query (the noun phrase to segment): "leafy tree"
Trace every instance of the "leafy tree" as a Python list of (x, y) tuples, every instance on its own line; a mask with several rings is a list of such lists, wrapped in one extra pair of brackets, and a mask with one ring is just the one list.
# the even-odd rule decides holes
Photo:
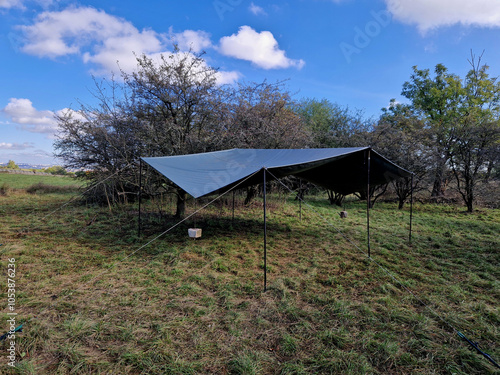
[(449, 160), (452, 171), (457, 183), (457, 188), (465, 203), (469, 212), (473, 212), (473, 203), (475, 199), (477, 185), (483, 176), (487, 180), (493, 165), (498, 159), (500, 147), (500, 85), (495, 78), (490, 78), (487, 72), (488, 65), (480, 66), (481, 56), (476, 63), (473, 55), (470, 61), (472, 68), (468, 73), (464, 81), (465, 98), (463, 102), (463, 115), (455, 126), (452, 132)]
[[(300, 115), (305, 125), (311, 135), (311, 147), (326, 148), (365, 146), (366, 142), (367, 136), (371, 127), (368, 121), (365, 120), (361, 111), (352, 111), (347, 107), (342, 107), (325, 99), (320, 100), (314, 99), (305, 99), (296, 105), (295, 111)], [(330, 204), (341, 206), (346, 196), (336, 191), (327, 191)], [(366, 193), (359, 196), (366, 198)]]
[(413, 188), (411, 185), (411, 178), (401, 179), (391, 182), (399, 202), (398, 206), (401, 210), (412, 191), (417, 191), (425, 187), (425, 183), (431, 161), (431, 142), (429, 129), (425, 129), (425, 123), (415, 114), (410, 106), (398, 103), (397, 104), (393, 98), (389, 107), (382, 109), (383, 113), (380, 118), (371, 135), (371, 145), (389, 159), (404, 168), (414, 173), (413, 184)]
[(8, 165), (7, 163), (7, 168), (10, 169), (20, 169), (18, 165), (12, 160), (9, 160)]
[(60, 166), (54, 166), (44, 169), (45, 174), (46, 173), (49, 173), (55, 175), (64, 175), (68, 174), (68, 173), (64, 167)]
[(436, 66), (434, 79), (430, 78), (428, 70), (418, 70), (415, 66), (411, 80), (403, 85), (403, 95), (412, 100), (412, 107), (426, 123), (431, 132), (434, 150), (434, 182), (432, 195), (436, 196), (443, 192), (443, 179), (446, 168), (450, 168), (457, 182), (457, 188), (467, 207), (468, 211), (472, 211), (476, 185), (483, 174), (488, 177), (498, 156), (498, 142), (497, 131), (500, 109), (500, 85), (495, 78), (489, 78), (487, 65), (481, 65), (481, 56), (477, 62), (472, 54), (470, 62), (472, 67), (463, 81), (458, 76), (448, 73), (446, 68), (440, 64)]
[(370, 129), (370, 125), (363, 117), (363, 113), (357, 110), (352, 111), (347, 107), (342, 107), (325, 99), (320, 100), (314, 99), (304, 99), (296, 106), (295, 110), (302, 118), (307, 129), (311, 132), (312, 142), (312, 147), (354, 147), (362, 144), (364, 140), (364, 136)]
[(445, 189), (445, 177), (451, 142), (451, 132), (455, 123), (460, 116), (460, 107), (463, 94), (460, 78), (456, 75), (450, 74), (445, 66), (441, 64), (437, 64), (434, 71), (435, 75), (434, 79), (430, 77), (429, 69), (420, 70), (414, 65), (410, 81), (403, 83), (402, 95), (406, 97), (412, 101), (412, 108), (426, 122), (426, 126), (431, 130), (433, 139), (434, 157), (433, 167), (434, 179), (431, 196), (436, 197), (442, 195)]

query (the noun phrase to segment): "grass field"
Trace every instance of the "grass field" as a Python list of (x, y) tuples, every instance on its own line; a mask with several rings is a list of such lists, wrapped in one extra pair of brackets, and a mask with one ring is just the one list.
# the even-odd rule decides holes
[[(456, 335), (453, 326), (476, 342), (495, 359), (500, 361), (500, 309), (500, 267), (500, 210), (481, 209), (473, 214), (465, 214), (462, 207), (416, 204), (412, 247), (408, 243), (408, 210), (398, 211), (394, 204), (377, 204), (371, 212), (373, 262), (366, 257), (365, 203), (347, 202), (348, 219), (339, 219), (338, 209), (327, 204), (326, 197), (306, 197), (313, 209), (304, 205), (300, 221), (294, 196), (273, 194), (269, 202), (268, 231), (268, 292), (263, 292), (262, 206), (260, 199), (245, 207), (238, 203), (233, 223), (227, 197), (150, 243), (156, 236), (176, 222), (167, 214), (175, 209), (168, 201), (163, 207), (167, 213), (160, 218), (153, 202), (145, 206), (143, 237), (137, 235), (137, 205), (103, 208), (66, 203), (75, 193), (70, 191), (30, 194), (14, 188), (0, 198), (0, 245), (2, 274), (0, 298), (7, 307), (7, 272), (9, 259), (15, 258), (16, 322), (24, 322), (23, 332), (15, 335), (16, 367), (10, 371), (17, 374), (496, 374), (494, 367)], [(202, 239), (188, 239), (186, 229), (195, 225), (203, 229)], [(0, 351), (7, 353), (9, 340), (0, 343)], [(8, 370), (6, 354), (0, 358), (2, 368)], [(5, 307), (3, 330), (8, 331), (7, 311)], [(379, 265), (385, 268), (402, 283), (393, 280)], [(15, 185), (26, 189), (32, 182)], [(202, 204), (187, 206), (190, 212)]]
[(75, 179), (70, 177), (53, 175), (54, 176), (36, 175), (12, 174), (4, 173), (0, 173), (0, 187), (5, 184), (10, 188), (15, 189), (25, 189), (32, 185), (41, 183), (43, 184), (57, 186), (81, 186), (81, 181)]

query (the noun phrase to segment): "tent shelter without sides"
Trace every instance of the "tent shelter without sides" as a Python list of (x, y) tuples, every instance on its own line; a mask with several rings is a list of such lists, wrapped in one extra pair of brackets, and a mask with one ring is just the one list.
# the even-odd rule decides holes
[[(190, 195), (197, 198), (214, 193), (222, 194), (236, 187), (241, 188), (264, 182), (264, 261), (266, 261), (266, 219), (265, 188), (266, 174), (279, 178), (291, 175), (345, 195), (361, 191), (368, 191), (367, 214), (368, 251), (370, 251), (369, 232), (369, 196), (370, 186), (382, 185), (400, 178), (412, 177), (412, 173), (398, 166), (368, 147), (352, 148), (294, 149), (234, 149), (204, 153), (161, 157), (145, 157), (141, 159)], [(264, 280), (266, 280), (266, 267), (264, 267)], [(411, 218), (410, 220), (410, 239), (411, 237)]]

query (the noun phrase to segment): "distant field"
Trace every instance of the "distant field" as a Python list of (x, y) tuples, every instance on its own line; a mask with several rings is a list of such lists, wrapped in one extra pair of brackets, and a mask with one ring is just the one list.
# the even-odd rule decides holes
[[(160, 233), (178, 222), (171, 217), (175, 209), (172, 201), (143, 202), (143, 237), (137, 236), (137, 205), (102, 207), (66, 203), (71, 194), (26, 194), (21, 191), (0, 197), (0, 281), (0, 298), (6, 313), (8, 260), (15, 258), (17, 324), (24, 323), (23, 332), (16, 333), (16, 374), (30, 375), (75, 374), (187, 374), (296, 375), (304, 374), (379, 375), (406, 374), (498, 374), (495, 368), (455, 333), (452, 326), (461, 331), (495, 359), (500, 360), (500, 209), (482, 209), (467, 215), (461, 206), (415, 204), (413, 246), (408, 243), (408, 208), (398, 211), (395, 204), (376, 204), (371, 213), (372, 258), (402, 282), (404, 288), (362, 252), (366, 250), (366, 202), (346, 201), (347, 219), (339, 218), (340, 208), (328, 205), (325, 195), (305, 197), (317, 213), (303, 204), (302, 221), (293, 195), (270, 194), (268, 204), (268, 292), (263, 291), (262, 201), (257, 199), (246, 207), (238, 195), (234, 223), (229, 199), (217, 203), (155, 240)], [(188, 239), (187, 229), (194, 226), (204, 229), (201, 239)], [(0, 356), (0, 373), (6, 373), (6, 354)], [(192, 212), (203, 204), (201, 199), (196, 205), (190, 200), (186, 211)], [(20, 183), (20, 187), (39, 182), (39, 178)], [(7, 354), (8, 342), (2, 341), (0, 351)], [(73, 181), (49, 177), (48, 183)], [(409, 288), (421, 301), (404, 289)], [(4, 319), (2, 332), (8, 329)]]
[(68, 176), (42, 176), (33, 174), (33, 175), (16, 174), (0, 173), (0, 187), (5, 183), (12, 189), (25, 189), (35, 184), (40, 183), (57, 186), (82, 186), (82, 181), (73, 178)]

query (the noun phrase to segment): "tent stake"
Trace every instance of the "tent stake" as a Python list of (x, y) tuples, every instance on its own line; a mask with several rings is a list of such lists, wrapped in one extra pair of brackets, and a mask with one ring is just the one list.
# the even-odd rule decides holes
[(410, 220), (409, 239), (409, 243), (411, 246), (412, 242), (412, 227), (413, 209), (413, 185), (414, 181), (413, 180), (414, 175), (412, 172), (411, 177), (411, 181), (410, 200)]
[(266, 170), (267, 169), (263, 168), (263, 202), (264, 224), (264, 292), (268, 291), (267, 290), (267, 217), (266, 208), (267, 204), (266, 199)]
[(141, 210), (142, 190), (142, 158), (140, 158), (139, 173), (139, 204), (138, 223), (138, 237), (142, 236), (141, 235)]
[(370, 151), (371, 151), (370, 147), (367, 151), (367, 238), (368, 256), (371, 257), (370, 235), (370, 199), (371, 201), (370, 194), (370, 168), (371, 170), (370, 161)]

